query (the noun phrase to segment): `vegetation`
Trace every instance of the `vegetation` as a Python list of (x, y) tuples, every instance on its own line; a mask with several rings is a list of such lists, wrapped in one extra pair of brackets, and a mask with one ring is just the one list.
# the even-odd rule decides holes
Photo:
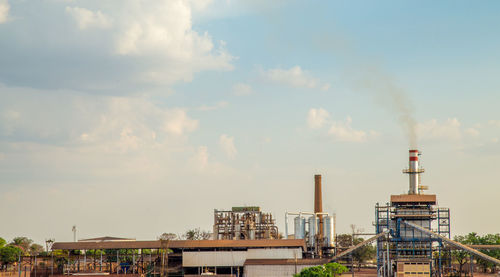
[(176, 234), (172, 233), (165, 233), (161, 234), (158, 238), (158, 240), (174, 240), (178, 239), (178, 236)]
[(22, 254), (22, 250), (18, 247), (13, 245), (7, 245), (7, 246), (0, 248), (0, 253), (1, 269), (7, 268), (6, 267), (10, 264), (16, 262)]
[[(463, 244), (486, 245), (496, 245), (500, 244), (500, 234), (488, 234), (481, 236), (474, 232), (473, 232), (463, 236), (455, 236), (455, 240)], [(463, 267), (467, 262), (469, 255), (466, 251), (460, 250), (452, 250), (452, 258), (458, 263), (459, 267), (459, 274), (461, 275), (463, 272)], [(496, 265), (488, 261), (486, 261), (480, 258), (476, 258), (476, 264), (481, 268), (483, 272), (492, 271), (492, 272), (496, 271), (497, 267)], [(500, 259), (500, 249), (494, 250), (479, 250), (485, 254), (495, 258)]]
[[(361, 264), (366, 262), (375, 258), (376, 250), (375, 246), (369, 244), (364, 246), (363, 246), (352, 253), (353, 262), (358, 265), (358, 271), (361, 267)], [(356, 245), (364, 241), (364, 239), (358, 237), (353, 239), (352, 235), (348, 234), (341, 234), (337, 236), (337, 245), (342, 248), (346, 249), (354, 245)]]
[(299, 274), (295, 274), (294, 277), (334, 277), (339, 276), (343, 273), (348, 271), (348, 269), (344, 266), (337, 263), (328, 263), (328, 264), (311, 267), (303, 269)]
[(206, 231), (203, 231), (199, 228), (195, 228), (197, 229), (193, 229), (186, 231), (186, 232), (182, 237), (187, 240), (205, 240), (210, 239), (211, 235), (210, 232)]
[[(453, 259), (458, 263), (459, 267), (458, 271), (458, 275), (461, 276), (463, 272), (463, 268), (466, 263), (467, 263), (469, 255), (466, 251), (460, 250), (452, 250), (451, 253), (452, 259)], [(463, 244), (467, 244), (466, 240), (464, 236), (455, 236), (454, 239), (456, 241)]]
[[(8, 266), (17, 262), (20, 256), (37, 255), (48, 255), (41, 245), (35, 243), (30, 239), (26, 237), (15, 237), (10, 243), (0, 237), (0, 270), (5, 270)], [(463, 236), (455, 236), (454, 240), (463, 244), (489, 245), (493, 244), (500, 245), (500, 234), (488, 234), (481, 236), (474, 232)], [(346, 268), (336, 263), (333, 263), (322, 266), (318, 266), (305, 269), (299, 274), (295, 275), (300, 277), (307, 276), (338, 276), (342, 270), (347, 270)], [(171, 233), (163, 233), (157, 239), (164, 240), (173, 240), (182, 238), (188, 240), (201, 240), (210, 239), (210, 233), (199, 228), (187, 230), (181, 237)], [(375, 258), (375, 247), (372, 245), (366, 245), (352, 253), (353, 259), (360, 269), (361, 264)], [(462, 276), (469, 260), (469, 253), (462, 250), (452, 250), (451, 255), (452, 259), (458, 266), (458, 274)], [(337, 236), (337, 245), (345, 249), (362, 242), (362, 238), (353, 238), (351, 234), (342, 234)], [(116, 261), (117, 250), (111, 249), (107, 250), (88, 250), (86, 255), (93, 256), (99, 256), (102, 254), (109, 261)], [(476, 257), (474, 257), (476, 264), (485, 272), (489, 271), (494, 272), (498, 269), (496, 265), (492, 263)], [(56, 264), (61, 266), (67, 261), (64, 256), (69, 253), (66, 251), (57, 250), (52, 252), (56, 259)], [(479, 250), (487, 255), (500, 259), (500, 249), (494, 250)], [(129, 256), (134, 253), (137, 254), (139, 250), (125, 249), (119, 250), (120, 256)], [(142, 253), (147, 254), (155, 252), (145, 248)], [(78, 254), (75, 251), (71, 254)], [(125, 262), (127, 258), (122, 258)]]
[(16, 237), (9, 243), (4, 239), (0, 237), (0, 269), (2, 270), (6, 269), (9, 265), (14, 263), (18, 261), (20, 256), (33, 255), (38, 255), (42, 254), (44, 250), (43, 246), (35, 243), (30, 239), (26, 237)]

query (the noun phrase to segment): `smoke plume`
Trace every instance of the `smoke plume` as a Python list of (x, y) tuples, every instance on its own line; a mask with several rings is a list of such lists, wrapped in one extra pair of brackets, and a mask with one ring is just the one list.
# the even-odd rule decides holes
[(378, 68), (374, 67), (367, 67), (365, 64), (364, 69), (356, 82), (358, 88), (364, 90), (369, 93), (373, 94), (377, 103), (389, 112), (397, 117), (398, 121), (408, 138), (410, 148), (417, 148), (417, 143), (416, 120), (414, 114), (414, 108), (413, 103), (404, 89), (398, 86), (394, 80), (389, 75)]

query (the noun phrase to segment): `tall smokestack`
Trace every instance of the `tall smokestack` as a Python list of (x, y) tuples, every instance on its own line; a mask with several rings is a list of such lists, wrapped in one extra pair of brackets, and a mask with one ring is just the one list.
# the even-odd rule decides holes
[[(321, 184), (322, 176), (320, 175), (316, 175), (314, 176), (315, 180), (315, 189), (314, 208), (314, 212), (317, 213), (321, 213), (323, 212), (322, 207), (322, 182)], [(323, 236), (323, 215), (318, 215), (319, 219), (318, 234), (321, 239)]]
[(419, 151), (415, 149), (413, 150), (409, 150), (409, 168), (406, 173), (410, 174), (409, 175), (409, 189), (408, 194), (418, 194), (420, 193), (419, 188), (419, 181), (420, 173), (424, 171), (420, 169), (419, 168)]

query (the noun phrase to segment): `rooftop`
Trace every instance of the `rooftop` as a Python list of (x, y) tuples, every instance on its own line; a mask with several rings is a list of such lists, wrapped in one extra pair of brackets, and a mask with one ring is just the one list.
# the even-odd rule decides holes
[(421, 203), (432, 204), (436, 204), (436, 195), (432, 194), (403, 194), (399, 195), (391, 195), (391, 203)]
[(261, 240), (180, 240), (162, 241), (158, 240), (152, 241), (107, 241), (97, 242), (93, 241), (65, 242), (55, 242), (52, 247), (53, 250), (69, 250), (110, 249), (155, 249), (168, 248), (172, 249), (176, 248), (181, 249), (221, 248), (285, 248), (300, 247), (305, 249), (305, 241), (302, 239), (283, 239), (279, 240), (269, 239), (265, 239)]

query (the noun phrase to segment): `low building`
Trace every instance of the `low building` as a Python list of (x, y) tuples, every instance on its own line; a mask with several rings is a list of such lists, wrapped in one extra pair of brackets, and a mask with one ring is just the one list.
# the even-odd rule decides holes
[[(102, 240), (71, 242), (57, 242), (52, 246), (52, 250), (84, 250), (80, 251), (71, 251), (68, 257), (68, 264), (73, 264), (78, 261), (79, 266), (71, 269), (74, 271), (91, 268), (85, 264), (81, 266), (82, 260), (86, 263), (94, 264), (95, 271), (106, 272), (110, 274), (120, 274), (155, 275), (164, 270), (177, 276), (198, 276), (208, 274), (215, 274), (221, 276), (291, 276), (295, 270), (310, 266), (319, 264), (323, 261), (315, 260), (303, 260), (303, 253), (306, 248), (305, 241), (301, 239), (288, 239), (284, 240), (266, 239), (259, 240), (183, 240), (161, 241), (108, 241)], [(103, 250), (107, 255), (92, 258), (85, 256), (88, 250)], [(270, 275), (262, 275), (261, 272), (267, 268), (274, 273)], [(167, 258), (163, 253), (160, 249), (169, 249)], [(125, 249), (133, 251), (123, 251)]]

